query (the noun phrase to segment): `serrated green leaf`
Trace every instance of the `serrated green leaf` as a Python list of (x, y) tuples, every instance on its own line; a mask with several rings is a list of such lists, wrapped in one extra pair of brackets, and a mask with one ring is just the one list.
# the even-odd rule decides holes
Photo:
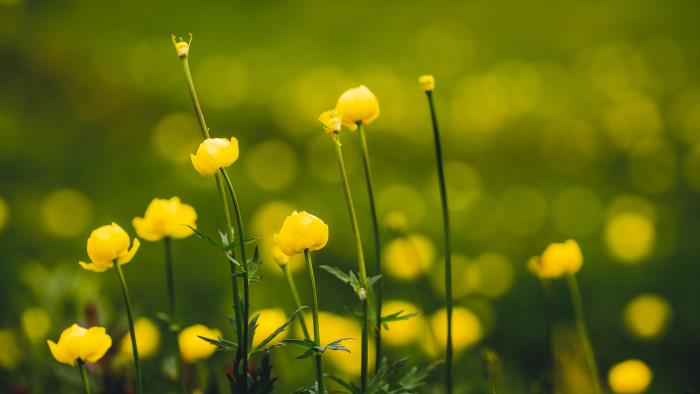
[(266, 350), (265, 346), (281, 333), (286, 330), (289, 326), (296, 318), (299, 313), (303, 310), (309, 308), (306, 306), (302, 306), (293, 312), (287, 320), (272, 333), (258, 344), (252, 352), (255, 353)]

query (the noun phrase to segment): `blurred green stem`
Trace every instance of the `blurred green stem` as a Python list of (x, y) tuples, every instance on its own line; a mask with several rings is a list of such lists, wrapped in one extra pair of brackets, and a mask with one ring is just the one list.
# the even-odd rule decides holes
[(567, 276), (567, 283), (571, 295), (578, 333), (580, 338), (581, 344), (583, 348), (591, 378), (594, 394), (602, 394), (599, 375), (594, 353), (591, 343), (587, 328), (581, 292), (575, 274), (571, 274)]
[(367, 386), (368, 354), (368, 317), (367, 308), (369, 292), (367, 284), (367, 276), (363, 251), (359, 227), (350, 188), (346, 170), (343, 158), (339, 135), (336, 135), (336, 140), (334, 144), (336, 152), (339, 168), (349, 214), (354, 235), (354, 239), (357, 252), (358, 264), (360, 279), (360, 283), (365, 292), (364, 294), (358, 294), (362, 303), (362, 318), (361, 361), (361, 387), (362, 391), (366, 391)]
[(124, 299), (127, 315), (134, 362), (137, 380), (137, 394), (144, 394), (143, 387), (140, 360), (138, 352), (137, 341), (135, 330), (130, 298), (128, 289), (121, 265), (115, 261), (113, 264), (120, 282)]
[[(281, 268), (286, 279), (294, 300), (296, 308), (298, 309), (302, 307), (301, 301), (294, 279), (290, 270), (288, 264), (283, 264)], [(310, 337), (306, 323), (306, 322), (302, 314), (299, 314), (298, 317), (303, 333), (306, 339), (310, 339)]]
[(90, 386), (89, 384), (87, 370), (82, 360), (78, 360), (78, 367), (81, 377), (85, 393), (90, 394)]
[[(363, 123), (359, 121), (358, 128), (363, 150), (363, 157), (364, 171), (368, 194), (374, 239), (375, 263), (375, 275), (382, 275), (381, 254), (381, 246), (378, 221), (375, 202), (373, 181), (368, 148)], [(382, 353), (381, 339), (382, 335), (382, 325), (381, 323), (383, 298), (382, 293), (382, 281), (380, 280), (375, 284), (374, 293), (376, 298), (375, 335), (375, 372), (380, 368)]]
[(446, 353), (446, 372), (445, 381), (447, 393), (450, 394), (453, 392), (453, 355), (452, 332), (452, 311), (453, 307), (452, 292), (452, 279), (451, 246), (448, 204), (441, 144), (438, 123), (433, 98), (432, 91), (426, 91), (431, 117), (434, 138), (441, 203), (442, 209), (445, 257), (445, 281), (447, 328)]
[(209, 130), (206, 124), (202, 109), (200, 104), (198, 98), (193, 81), (190, 70), (187, 56), (181, 58), (181, 60), (187, 83), (188, 87), (191, 97), (198, 119), (202, 133), (205, 139), (210, 139)]
[[(321, 346), (319, 318), (318, 319), (319, 311), (317, 291), (313, 266), (309, 250), (305, 248), (304, 253), (307, 271), (312, 292), (312, 296), (313, 308), (312, 313), (314, 333), (314, 342), (317, 346)], [(316, 362), (317, 382), (318, 394), (325, 394), (324, 377), (322, 354), (317, 353), (315, 357)]]
[(183, 373), (182, 359), (179, 347), (178, 334), (180, 329), (175, 296), (174, 274), (172, 248), (172, 238), (166, 236), (164, 240), (165, 258), (166, 278), (169, 306), (169, 317), (168, 328), (171, 345), (171, 351), (175, 361), (176, 373), (176, 377), (179, 381), (179, 389), (181, 393), (186, 393), (186, 385)]

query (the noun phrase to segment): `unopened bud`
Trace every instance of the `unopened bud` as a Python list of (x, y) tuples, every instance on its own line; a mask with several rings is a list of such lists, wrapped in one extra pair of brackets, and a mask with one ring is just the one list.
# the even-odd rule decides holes
[(361, 288), (357, 290), (357, 294), (359, 299), (363, 301), (366, 300), (367, 296), (366, 290), (363, 288)]
[(431, 92), (434, 90), (435, 86), (435, 80), (433, 76), (434, 75), (423, 75), (419, 77), (419, 83), (423, 91), (427, 92)]

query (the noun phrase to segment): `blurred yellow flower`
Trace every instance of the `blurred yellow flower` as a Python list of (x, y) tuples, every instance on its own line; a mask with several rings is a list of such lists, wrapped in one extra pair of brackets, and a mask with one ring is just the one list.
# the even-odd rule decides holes
[[(285, 323), (287, 319), (287, 317), (283, 310), (279, 308), (269, 308), (267, 309), (262, 309), (254, 313), (253, 316), (259, 314), (258, 324), (253, 341), (253, 346), (257, 346), (259, 344), (270, 335), (279, 327)], [(275, 337), (271, 344), (274, 344), (287, 337), (287, 332), (286, 330)]]
[(335, 109), (342, 114), (342, 124), (354, 131), (357, 127), (357, 123), (361, 123), (367, 125), (371, 124), (379, 115), (380, 111), (378, 101), (374, 94), (364, 85), (360, 85), (359, 87), (348, 89), (338, 99)]
[(435, 80), (433, 75), (423, 75), (419, 77), (419, 86), (420, 84), (422, 90), (426, 92), (430, 92), (434, 90), (435, 86)]
[[(480, 320), (471, 310), (461, 307), (455, 307), (453, 310), (452, 321), (453, 327), (453, 348), (455, 352), (460, 352), (473, 345), (479, 341), (483, 335), (483, 328)], [(433, 335), (435, 342), (431, 344), (430, 341), (424, 341), (424, 348), (429, 354), (433, 355), (438, 354), (444, 350), (447, 340), (447, 310), (443, 308), (434, 313), (430, 320)]]
[(656, 338), (662, 334), (668, 325), (672, 312), (671, 305), (663, 298), (657, 295), (651, 294), (643, 294), (636, 297), (627, 304), (623, 314), (625, 325), (632, 334), (638, 338), (650, 340)]
[(14, 334), (12, 331), (3, 329), (4, 330), (0, 330), (0, 367), (7, 369), (13, 369), (20, 362), (21, 354)]
[[(425, 324), (424, 317), (419, 314), (408, 319), (388, 323), (389, 329), (384, 331), (382, 335), (382, 340), (389, 345), (394, 346), (403, 346), (415, 342), (425, 334)], [(382, 314), (384, 316), (396, 313), (402, 311), (400, 315), (406, 315), (420, 312), (416, 306), (404, 300), (388, 300), (383, 303)]]
[(553, 243), (548, 246), (541, 257), (531, 259), (528, 263), (528, 268), (539, 277), (548, 279), (561, 277), (565, 275), (574, 274), (579, 271), (583, 263), (583, 257), (579, 246), (577, 242), (573, 240), (568, 240), (562, 243)]
[(49, 339), (47, 342), (51, 353), (58, 362), (74, 366), (77, 360), (88, 363), (94, 363), (100, 360), (113, 343), (111, 337), (107, 335), (104, 327), (92, 327), (88, 329), (82, 327), (76, 324), (74, 324), (63, 331), (57, 344)]
[(187, 204), (182, 203), (179, 197), (173, 197), (169, 199), (153, 199), (147, 208), (143, 218), (139, 217), (134, 218), (132, 223), (139, 237), (149, 241), (158, 241), (164, 237), (183, 238), (190, 236), (193, 232), (188, 226), (196, 229), (196, 224), (197, 214), (193, 207)]
[(323, 112), (319, 117), (318, 120), (323, 124), (325, 132), (329, 133), (338, 132), (341, 130), (343, 113), (337, 110), (334, 109)]
[(408, 221), (405, 214), (401, 211), (396, 210), (392, 210), (385, 216), (385, 220), (386, 226), (390, 231), (401, 234), (401, 233), (405, 232), (408, 226)]
[[(148, 358), (156, 354), (160, 344), (160, 332), (156, 324), (152, 320), (142, 317), (135, 320), (134, 327), (136, 335), (136, 341), (138, 345), (139, 358)], [(129, 332), (121, 339), (119, 350), (120, 354), (128, 360), (132, 360), (133, 351), (131, 341), (131, 336)]]
[(608, 382), (611, 389), (614, 393), (623, 394), (633, 394), (645, 392), (652, 380), (653, 375), (651, 370), (643, 361), (632, 359), (618, 363), (611, 368), (608, 374)]
[(203, 176), (209, 177), (215, 174), (219, 169), (228, 167), (236, 161), (239, 155), (238, 140), (233, 137), (229, 140), (218, 138), (209, 138), (201, 143), (195, 155), (190, 155), (192, 163), (197, 172)]
[(283, 253), (281, 249), (277, 246), (275, 246), (272, 251), (272, 254), (273, 258), (277, 264), (281, 266), (285, 266), (289, 264), (290, 258), (291, 257)]
[(135, 238), (130, 250), (130, 240), (129, 236), (120, 226), (113, 222), (111, 225), (102, 226), (92, 232), (87, 242), (87, 253), (91, 260), (91, 264), (81, 261), (79, 263), (84, 269), (96, 272), (103, 272), (112, 267), (116, 263), (122, 265), (127, 263), (132, 260), (140, 245), (139, 240)]
[(292, 256), (296, 254), (303, 253), (305, 249), (312, 250), (320, 250), (325, 246), (328, 240), (328, 226), (319, 218), (304, 211), (300, 212), (295, 211), (285, 219), (280, 232), (274, 235), (275, 242), (282, 252), (288, 256)]
[(50, 317), (43, 309), (36, 307), (32, 307), (24, 310), (21, 316), (22, 329), (27, 337), (32, 343), (36, 343), (44, 339), (46, 336), (50, 327)]
[(190, 364), (209, 357), (216, 351), (216, 346), (211, 344), (200, 338), (200, 336), (212, 339), (217, 339), (221, 336), (221, 332), (216, 329), (211, 329), (201, 324), (197, 324), (186, 328), (180, 333), (178, 339), (181, 352), (184, 361)]
[(647, 215), (631, 212), (614, 215), (606, 224), (605, 229), (605, 240), (608, 247), (613, 256), (623, 262), (630, 263), (635, 263), (641, 261), (650, 254), (653, 248), (656, 234), (654, 225)]
[(417, 234), (408, 234), (408, 235), (394, 239), (385, 247), (384, 254), (385, 265), (387, 274), (398, 279), (407, 280), (413, 279), (428, 271), (432, 265), (435, 255), (435, 250), (431, 241), (425, 237)]

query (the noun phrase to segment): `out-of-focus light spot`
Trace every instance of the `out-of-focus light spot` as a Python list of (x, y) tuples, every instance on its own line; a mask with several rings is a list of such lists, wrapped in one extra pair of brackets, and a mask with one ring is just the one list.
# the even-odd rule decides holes
[(408, 228), (408, 220), (404, 212), (397, 210), (392, 210), (387, 213), (383, 222), (389, 230), (393, 232), (400, 233), (404, 233)]
[(638, 263), (650, 254), (654, 246), (656, 231), (653, 222), (645, 215), (633, 212), (617, 214), (608, 219), (605, 229), (605, 240), (608, 248), (612, 255), (621, 261), (627, 263)]
[[(415, 342), (421, 338), (424, 334), (426, 329), (424, 317), (419, 314), (405, 320), (401, 320), (388, 323), (389, 329), (384, 331), (381, 339), (391, 346), (404, 346)], [(401, 315), (407, 315), (421, 312), (414, 304), (401, 300), (387, 300), (383, 303), (382, 310), (382, 315), (385, 316), (401, 312)]]
[(685, 82), (687, 77), (687, 73), (684, 56), (681, 50), (673, 39), (667, 36), (656, 36), (647, 39), (642, 43), (640, 48), (644, 56), (646, 65), (650, 68), (648, 75), (651, 80), (651, 86), (657, 92), (662, 93), (672, 91), (682, 86)]
[[(251, 316), (260, 315), (257, 322), (258, 324), (253, 341), (253, 346), (257, 346), (259, 344), (281, 326), (286, 322), (287, 317), (283, 310), (278, 308), (270, 308), (266, 309), (262, 309), (252, 314)], [(276, 336), (270, 343), (271, 344), (277, 343), (287, 337), (287, 330), (286, 330)]]
[(37, 307), (26, 308), (22, 313), (21, 318), (22, 329), (29, 341), (35, 344), (40, 342), (45, 339), (51, 324), (50, 317), (46, 311)]
[[(166, 67), (167, 61), (164, 60), (165, 51), (171, 51), (171, 48), (166, 48), (160, 39), (140, 40), (135, 37), (127, 48), (128, 54), (126, 61), (127, 69), (131, 80), (141, 89), (145, 91), (151, 92), (168, 89), (180, 80), (177, 72)], [(114, 45), (111, 41), (109, 45)]]
[[(460, 298), (468, 294), (469, 290), (468, 286), (462, 285), (463, 279), (466, 275), (466, 267), (470, 264), (470, 260), (467, 256), (460, 254), (454, 253), (451, 255), (453, 284), (453, 298)], [(433, 265), (429, 272), (431, 283), (436, 294), (442, 297), (446, 295), (445, 288), (445, 271), (444, 256), (440, 256)]]
[(686, 183), (693, 189), (696, 191), (700, 191), (700, 143), (691, 149), (686, 156), (684, 162), (684, 174)]
[(381, 189), (377, 195), (377, 210), (380, 212), (389, 212), (393, 210), (397, 210), (406, 213), (407, 222), (408, 227), (414, 227), (419, 224), (425, 218), (426, 212), (426, 204), (423, 195), (411, 186), (404, 184), (393, 184)]
[(664, 333), (670, 321), (672, 313), (672, 308), (668, 301), (662, 297), (654, 294), (642, 294), (631, 300), (625, 307), (623, 315), (624, 323), (631, 334), (640, 339), (649, 340), (656, 339)]
[(267, 140), (251, 148), (247, 156), (246, 167), (252, 179), (262, 188), (266, 190), (279, 190), (289, 185), (294, 179), (297, 173), (297, 155), (288, 144), (277, 140)]
[(596, 129), (588, 122), (578, 119), (567, 117), (563, 118), (555, 118), (545, 126), (541, 135), (541, 144), (542, 156), (555, 171), (570, 171), (580, 169), (589, 162), (597, 162), (604, 161), (610, 157), (613, 150)]
[(398, 279), (407, 280), (413, 279), (428, 271), (432, 265), (435, 258), (435, 250), (431, 241), (423, 236), (416, 234), (411, 234), (393, 239), (385, 248), (383, 257), (387, 274)]
[(12, 369), (17, 366), (21, 358), (21, 353), (14, 333), (11, 330), (3, 329), (0, 332), (0, 367), (6, 369)]
[[(451, 75), (457, 72), (468, 62), (475, 56), (475, 47), (473, 38), (471, 32), (460, 22), (452, 20), (441, 20), (435, 21), (420, 30), (416, 38), (416, 48), (418, 52), (419, 60), (424, 67), (428, 67), (433, 72), (440, 75)], [(436, 62), (436, 58), (441, 60)]]
[(547, 216), (547, 202), (542, 193), (532, 187), (522, 186), (514, 186), (507, 190), (499, 202), (498, 212), (502, 227), (507, 231), (515, 235), (527, 235), (532, 234), (539, 230)]
[(563, 191), (557, 195), (552, 204), (552, 214), (554, 222), (559, 229), (566, 235), (575, 238), (579, 238), (592, 235), (598, 228), (602, 220), (602, 204), (598, 196), (592, 190), (580, 187), (573, 187)]
[[(282, 201), (269, 201), (259, 208), (254, 214), (251, 221), (251, 227), (252, 233), (261, 238), (259, 242), (262, 261), (271, 262), (275, 261), (271, 252), (275, 246), (273, 235), (279, 231), (285, 218), (292, 213), (295, 208), (289, 203)], [(288, 266), (291, 272), (296, 272), (304, 267), (303, 255), (291, 256)], [(281, 275), (281, 270), (277, 268), (275, 264), (263, 264), (263, 267), (271, 268), (268, 270)]]
[(455, 95), (452, 100), (450, 118), (451, 127), (455, 130), (465, 133), (477, 133), (477, 137), (481, 139), (487, 139), (489, 133), (501, 128), (509, 114), (510, 106), (508, 99), (507, 85), (497, 73), (489, 73), (484, 75), (466, 77), (456, 83), (455, 88)]
[[(634, 48), (625, 44), (612, 44), (601, 47), (597, 50), (589, 57), (588, 70), (590, 81), (595, 89), (610, 99), (620, 99), (648, 84), (647, 72), (645, 66), (644, 60), (640, 53)], [(589, 83), (587, 80), (583, 79), (584, 83)]]
[[(156, 354), (160, 345), (160, 332), (158, 326), (151, 320), (142, 316), (136, 320), (134, 324), (134, 328), (136, 335), (136, 341), (138, 345), (138, 351), (139, 357), (150, 358)], [(132, 348), (131, 337), (128, 332), (122, 339), (119, 345), (119, 353), (130, 362), (132, 361)]]
[(195, 152), (202, 139), (197, 121), (192, 115), (183, 113), (172, 113), (161, 118), (153, 129), (152, 140), (152, 146), (156, 153), (162, 158), (171, 161), (181, 163), (190, 162), (190, 154)]
[(509, 290), (513, 283), (514, 277), (514, 270), (512, 264), (505, 256), (495, 253), (484, 253), (468, 263), (464, 266), (462, 285), (466, 288), (466, 292), (479, 294), (491, 298), (497, 298), (503, 295)]
[(19, 138), (19, 134), (17, 122), (10, 116), (1, 112), (0, 113), (0, 138), (3, 142), (0, 146), (0, 158), (8, 158), (15, 152)]
[(612, 391), (617, 394), (636, 394), (645, 392), (651, 383), (653, 376), (651, 369), (643, 362), (635, 359), (631, 359), (619, 363), (612, 366), (608, 373), (608, 383)]
[(66, 188), (57, 190), (52, 192), (45, 197), (41, 204), (41, 216), (44, 227), (46, 231), (56, 236), (63, 237), (71, 237), (82, 233), (90, 224), (92, 217), (92, 204), (83, 194), (76, 190)]
[(8, 206), (5, 200), (1, 197), (0, 198), (0, 231), (2, 231), (5, 227), (9, 221), (10, 217), (10, 214)]
[(669, 116), (671, 124), (670, 130), (675, 133), (684, 141), (689, 144), (696, 144), (700, 143), (700, 89), (696, 87), (691, 87), (680, 92), (673, 102), (669, 112)]
[[(475, 199), (479, 196), (481, 188), (481, 179), (479, 174), (475, 168), (465, 163), (457, 161), (446, 162), (444, 167), (446, 179), (448, 179), (447, 186), (448, 205), (451, 211), (462, 211), (472, 204)], [(433, 186), (438, 184), (437, 175), (434, 175), (429, 184)], [(432, 187), (428, 190), (433, 190), (434, 198), (438, 200), (439, 196), (437, 188)]]
[(627, 150), (631, 148), (635, 143), (655, 136), (660, 133), (662, 126), (661, 116), (656, 104), (649, 98), (641, 96), (636, 96), (617, 104), (608, 110), (605, 118), (609, 137), (620, 149)]
[(663, 140), (655, 139), (648, 139), (635, 144), (629, 153), (628, 171), (632, 182), (640, 189), (649, 193), (658, 193), (666, 191), (672, 187), (676, 181), (676, 156), (674, 150), (669, 143)]
[(493, 213), (497, 211), (497, 206), (495, 201), (489, 194), (481, 193), (467, 209), (459, 214), (452, 217), (454, 224), (455, 231), (460, 234), (469, 239), (478, 240), (483, 240), (494, 234), (498, 227), (498, 217)]
[[(452, 319), (453, 328), (452, 332), (453, 336), (453, 346), (454, 352), (458, 354), (478, 342), (483, 337), (483, 328), (480, 319), (471, 310), (461, 307), (454, 307)], [(447, 310), (443, 308), (434, 313), (430, 320), (434, 342), (427, 340), (421, 342), (424, 351), (431, 357), (435, 357), (443, 353), (445, 349), (447, 333)]]
[[(319, 127), (317, 136), (309, 140), (306, 151), (307, 166), (310, 173), (325, 182), (336, 183), (340, 183), (340, 175), (337, 163), (336, 155), (333, 144), (335, 144), (329, 135), (325, 134)], [(353, 144), (343, 144), (343, 155), (345, 167), (349, 178), (353, 174), (357, 172), (359, 163), (356, 149)]]
[(248, 76), (246, 67), (241, 61), (235, 58), (223, 55), (217, 55), (205, 59), (195, 71), (195, 78), (200, 97), (205, 97), (207, 105), (219, 109), (229, 109), (235, 107), (246, 95), (248, 91)]

